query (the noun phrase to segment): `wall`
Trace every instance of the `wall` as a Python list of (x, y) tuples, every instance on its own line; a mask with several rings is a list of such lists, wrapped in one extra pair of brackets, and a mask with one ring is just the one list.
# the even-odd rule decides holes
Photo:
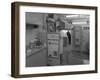
[(38, 14), (36, 13), (32, 14), (34, 13), (26, 13), (26, 23), (31, 24), (35, 25), (33, 24), (38, 25), (38, 28), (36, 29), (32, 28), (34, 27), (29, 25), (30, 26), (25, 26), (27, 27), (26, 30), (26, 45), (29, 45), (29, 42), (33, 40), (35, 38), (36, 38), (38, 32), (42, 29), (43, 21), (43, 14), (39, 14), (38, 12)]
[(43, 14), (39, 13), (41, 14), (38, 13), (34, 13), (34, 14), (30, 12), (27, 12), (26, 15), (26, 23), (35, 24), (39, 25), (43, 25)]
[[(46, 27), (43, 27), (47, 25), (43, 23), (45, 22), (44, 16), (46, 16), (46, 13), (45, 15), (41, 13), (26, 13), (26, 22), (27, 24), (31, 24), (32, 25), (27, 25), (26, 32), (26, 45), (29, 45), (29, 42), (35, 38), (36, 38), (37, 34), (38, 36), (41, 40), (42, 42), (46, 42), (46, 36), (45, 38), (46, 35), (44, 29)], [(34, 28), (33, 26), (34, 24), (39, 26), (37, 27), (39, 28)], [(42, 33), (41, 34), (41, 32), (42, 32)]]
[[(100, 80), (100, 64), (98, 64), (99, 70), (98, 68), (99, 72), (98, 74), (88, 74), (74, 75), (70, 75), (58, 76), (46, 77), (30, 78), (25, 78), (17, 79), (10, 77), (11, 64), (9, 63), (11, 63), (10, 58), (11, 60), (11, 2), (14, 1), (27, 1), (34, 2), (49, 3), (64, 4), (85, 5), (94, 6), (92, 5), (97, 6), (98, 6), (99, 10), (100, 8), (100, 0), (2, 0), (0, 3), (0, 11), (1, 9), (0, 16), (0, 55), (1, 53), (0, 60), (0, 64), (1, 62), (0, 69), (0, 80)], [(98, 38), (98, 47), (100, 47), (100, 36)], [(100, 22), (100, 11), (98, 11), (98, 19)], [(98, 54), (98, 63), (100, 63), (99, 60), (100, 62), (100, 54)], [(98, 27), (98, 33), (100, 34), (100, 27)], [(100, 49), (99, 48), (98, 53), (100, 53)], [(100, 26), (100, 23), (98, 23), (98, 26)]]
[[(83, 30), (82, 34), (83, 32), (82, 37), (83, 35), (82, 42), (82, 46), (83, 44), (82, 49), (82, 51), (88, 52), (89, 46), (89, 42), (90, 38), (89, 40), (90, 34), (89, 35), (90, 31), (90, 26), (89, 29), (85, 29), (86, 27), (87, 26), (83, 26), (82, 30), (83, 28)], [(85, 27), (85, 28), (84, 29), (84, 27)]]

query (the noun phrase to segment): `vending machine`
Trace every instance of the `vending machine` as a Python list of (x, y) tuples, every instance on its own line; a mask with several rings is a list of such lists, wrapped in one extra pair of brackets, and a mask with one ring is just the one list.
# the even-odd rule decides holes
[(56, 65), (60, 65), (60, 58), (59, 47), (60, 49), (59, 44), (59, 34), (57, 33), (49, 33), (48, 32), (47, 37), (48, 51), (47, 49), (48, 53), (48, 65), (52, 66)]
[(47, 27), (47, 55), (48, 53), (47, 60), (47, 65), (50, 66), (60, 65), (60, 59), (59, 46), (59, 42), (60, 38), (59, 34), (56, 30), (56, 21), (54, 17), (54, 14), (48, 14), (46, 21)]

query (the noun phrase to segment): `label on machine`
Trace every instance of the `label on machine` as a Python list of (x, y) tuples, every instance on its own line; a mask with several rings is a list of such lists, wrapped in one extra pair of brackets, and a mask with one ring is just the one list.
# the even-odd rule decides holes
[(59, 54), (60, 56), (59, 49), (59, 43), (60, 39), (59, 38), (59, 34), (57, 33), (49, 33), (48, 32), (47, 37), (48, 51), (48, 65), (57, 65), (58, 64), (59, 66), (60, 62), (60, 57)]

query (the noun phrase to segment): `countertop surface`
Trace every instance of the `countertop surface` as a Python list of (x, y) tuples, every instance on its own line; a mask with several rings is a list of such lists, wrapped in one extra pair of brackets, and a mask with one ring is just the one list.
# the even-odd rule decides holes
[(46, 47), (44, 45), (43, 47), (37, 48), (28, 49), (26, 52), (26, 55), (27, 57), (35, 54), (41, 51), (42, 50), (46, 49)]

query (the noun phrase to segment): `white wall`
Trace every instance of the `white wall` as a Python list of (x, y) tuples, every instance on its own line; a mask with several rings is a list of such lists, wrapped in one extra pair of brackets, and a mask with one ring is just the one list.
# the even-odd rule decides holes
[(39, 13), (41, 14), (37, 13), (34, 13), (34, 14), (30, 12), (31, 13), (26, 13), (26, 23), (35, 24), (39, 25), (43, 25), (43, 14)]
[[(76, 75), (66, 75), (62, 76), (46, 77), (32, 78), (28, 78), (24, 79), (26, 78), (19, 79), (11, 78), (10, 75), (10, 71), (11, 65), (10, 67), (11, 63), (10, 65), (11, 61), (10, 62), (11, 57), (11, 2), (14, 1), (16, 0), (2, 0), (1, 0), (0, 5), (0, 55), (1, 53), (0, 60), (0, 64), (1, 62), (0, 69), (0, 80), (100, 80), (100, 54), (99, 54), (98, 55), (99, 59), (98, 58), (99, 63), (98, 61), (99, 65), (98, 64), (99, 69), (99, 73), (97, 74), (84, 74), (78, 75), (80, 74)], [(83, 5), (93, 6), (94, 4), (94, 6), (98, 6), (100, 10), (100, 1), (100, 0), (17, 0), (15, 1), (27, 1), (34, 2), (49, 3), (64, 4)], [(100, 47), (100, 37), (98, 37), (98, 44), (99, 44), (98, 46)], [(98, 27), (98, 32), (100, 35), (100, 27)], [(100, 20), (100, 15), (98, 17), (100, 22)], [(100, 50), (99, 48), (99, 52), (98, 53), (100, 53)], [(99, 12), (98, 14), (100, 14), (100, 11)], [(100, 26), (100, 23), (99, 24), (98, 26)]]

